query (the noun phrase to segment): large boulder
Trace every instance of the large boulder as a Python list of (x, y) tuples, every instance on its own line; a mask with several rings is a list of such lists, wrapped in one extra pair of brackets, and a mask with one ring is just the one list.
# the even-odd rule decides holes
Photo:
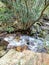
[(26, 50), (22, 52), (18, 52), (15, 50), (11, 49), (6, 55), (1, 58), (0, 59), (0, 65), (43, 65), (41, 64), (45, 65), (49, 65), (49, 54), (43, 53), (35, 53), (31, 51), (27, 50)]

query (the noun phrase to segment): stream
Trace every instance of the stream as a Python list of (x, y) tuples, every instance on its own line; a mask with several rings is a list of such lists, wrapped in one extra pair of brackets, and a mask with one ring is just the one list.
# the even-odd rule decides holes
[[(15, 36), (17, 35), (10, 35), (12, 36), (8, 36), (3, 39), (10, 44), (7, 45), (7, 49), (9, 49), (15, 47), (22, 46), (26, 45), (27, 46), (29, 50), (36, 52), (46, 52), (46, 49), (44, 47), (44, 39), (40, 38), (37, 39), (33, 37), (25, 35)], [(46, 45), (47, 45), (47, 44), (46, 43)]]
[[(47, 47), (49, 46), (48, 42), (49, 44), (49, 41), (46, 41), (42, 38), (36, 38), (31, 36), (25, 35), (20, 35), (12, 34), (8, 34), (6, 35), (1, 37), (0, 35), (0, 57), (4, 55), (7, 51), (8, 50), (15, 48), (17, 48), (18, 46), (18, 49), (21, 49), (20, 47), (22, 47), (22, 49), (28, 50), (30, 50), (34, 52), (43, 53), (48, 53), (49, 48), (47, 51)], [(45, 42), (44, 43), (44, 41), (45, 41)], [(26, 47), (27, 47), (27, 48), (26, 49)], [(22, 50), (20, 50), (20, 51), (21, 51)]]

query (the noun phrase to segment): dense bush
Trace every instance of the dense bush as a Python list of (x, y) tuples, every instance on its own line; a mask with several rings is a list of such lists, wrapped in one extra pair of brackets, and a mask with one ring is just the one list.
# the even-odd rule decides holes
[(1, 2), (6, 6), (4, 7), (5, 6), (0, 7), (0, 21), (6, 21), (6, 22), (13, 18), (14, 18), (23, 23), (27, 23), (25, 22), (29, 23), (27, 22), (33, 22), (39, 19), (43, 13), (43, 12), (49, 4), (49, 0), (0, 0), (0, 2)]
[[(5, 14), (3, 14), (3, 17), (4, 17), (4, 15), (6, 16), (7, 15), (7, 18), (8, 18), (8, 16), (10, 16), (11, 13), (11, 10), (12, 10), (12, 13), (14, 13), (14, 15), (16, 15), (18, 19), (20, 19), (20, 21), (22, 21), (22, 22), (26, 22), (30, 20), (30, 21), (34, 21), (37, 20), (40, 16), (43, 9), (44, 9), (45, 5), (47, 5), (47, 2), (49, 2), (49, 0), (1, 0), (7, 6), (6, 11), (4, 11), (5, 10), (5, 8), (4, 9), (2, 8), (3, 9), (3, 12), (6, 12)], [(46, 4), (45, 3), (46, 2)], [(7, 9), (8, 8), (8, 10)], [(7, 11), (7, 12), (6, 11)], [(9, 13), (10, 12), (10, 13)], [(8, 15), (9, 14), (9, 15)]]

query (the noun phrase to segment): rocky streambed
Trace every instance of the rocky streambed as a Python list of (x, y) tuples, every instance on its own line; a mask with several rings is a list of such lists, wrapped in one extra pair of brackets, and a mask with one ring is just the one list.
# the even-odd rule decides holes
[(27, 35), (23, 35), (19, 34), (21, 35), (12, 34), (8, 34), (3, 37), (0, 36), (0, 57), (4, 56), (10, 49), (15, 49), (17, 51), (22, 52), (24, 50), (29, 50), (34, 52), (43, 53), (49, 53), (49, 41), (47, 41), (42, 38), (35, 38)]

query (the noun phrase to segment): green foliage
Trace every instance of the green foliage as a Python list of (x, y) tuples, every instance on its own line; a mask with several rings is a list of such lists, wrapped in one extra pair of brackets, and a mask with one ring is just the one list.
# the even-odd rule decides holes
[(7, 26), (4, 30), (10, 33), (10, 32), (14, 31), (14, 28), (10, 26), (8, 28)]
[[(29, 0), (31, 1), (27, 0), (15, 0), (17, 1), (13, 1), (13, 5), (15, 13), (19, 15), (17, 15), (18, 19), (20, 19), (21, 22), (24, 22), (35, 21), (40, 17), (41, 13), (44, 8), (44, 1), (46, 0)], [(37, 3), (38, 3), (38, 4), (37, 5)]]
[[(44, 8), (45, 2), (44, 4), (45, 0), (29, 0), (31, 1), (27, 0), (0, 0), (4, 3), (5, 3), (7, 7), (11, 7), (12, 8), (8, 11), (12, 10), (13, 11), (12, 14), (13, 12), (15, 16), (16, 14), (17, 19), (22, 22), (37, 21), (36, 20), (40, 17), (42, 11)], [(38, 3), (38, 4), (37, 5), (37, 3)], [(8, 12), (7, 11), (7, 13), (8, 13)]]
[(7, 14), (0, 14), (0, 21), (4, 21), (2, 22), (7, 21), (12, 17), (10, 16), (13, 14), (11, 14), (5, 13)]
[[(3, 21), (3, 22), (6, 21), (7, 24), (7, 21), (8, 21), (13, 18), (14, 15), (15, 17), (19, 22), (22, 22), (23, 24), (27, 22), (28, 23), (28, 22), (33, 22), (36, 21), (41, 16), (41, 14), (45, 6), (45, 0), (0, 0), (0, 2), (2, 2), (4, 5), (2, 7), (0, 7), (0, 21)], [(49, 1), (49, 0), (46, 0), (46, 4), (47, 4), (47, 1)], [(4, 6), (5, 5), (5, 6)]]
[(11, 16), (14, 14), (10, 12), (13, 12), (11, 11), (6, 7), (2, 6), (1, 8), (0, 6), (0, 21), (4, 21), (2, 22), (7, 21), (11, 18)]
[(44, 30), (41, 28), (42, 24), (39, 20), (38, 22), (34, 22), (36, 23), (32, 25), (34, 26), (31, 27), (31, 35), (36, 35), (34, 36), (45, 38), (45, 37), (47, 34), (48, 33), (47, 30)]

